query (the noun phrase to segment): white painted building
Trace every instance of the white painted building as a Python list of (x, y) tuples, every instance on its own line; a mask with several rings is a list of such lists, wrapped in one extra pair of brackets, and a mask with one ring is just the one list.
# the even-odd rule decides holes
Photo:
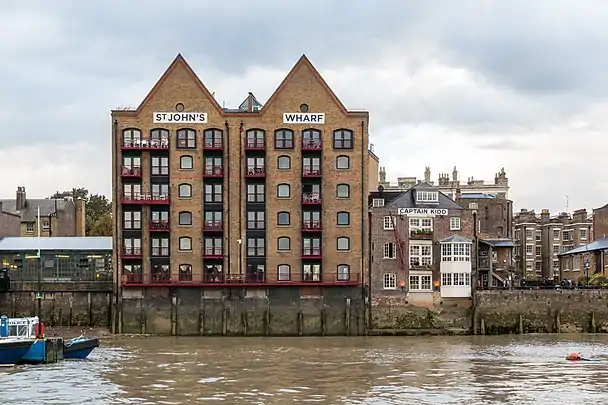
[(452, 235), (440, 241), (441, 257), (440, 267), (441, 281), (440, 293), (442, 298), (462, 298), (471, 297), (471, 283), (472, 263), (471, 259), (472, 241), (464, 237), (457, 235)]

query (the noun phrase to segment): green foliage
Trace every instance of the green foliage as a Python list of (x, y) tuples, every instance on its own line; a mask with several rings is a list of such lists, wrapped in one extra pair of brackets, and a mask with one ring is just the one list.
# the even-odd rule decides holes
[(86, 236), (112, 236), (112, 204), (104, 195), (98, 194), (89, 194), (88, 190), (84, 188), (74, 188), (71, 190), (60, 192), (59, 190), (48, 198), (53, 199), (61, 199), (67, 197), (71, 197), (75, 199), (81, 199), (85, 200), (86, 212)]

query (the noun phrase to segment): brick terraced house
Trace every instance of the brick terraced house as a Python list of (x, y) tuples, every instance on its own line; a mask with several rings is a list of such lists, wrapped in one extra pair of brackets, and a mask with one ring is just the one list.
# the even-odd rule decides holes
[(112, 111), (113, 182), (115, 230), (114, 235), (119, 287), (128, 288), (175, 286), (207, 287), (236, 285), (263, 288), (274, 285), (311, 286), (360, 285), (367, 255), (364, 239), (368, 188), (378, 171), (368, 174), (369, 161), (373, 158), (368, 149), (368, 111), (348, 111), (306, 57), (300, 59), (264, 105), (250, 93), (238, 109), (222, 108), (182, 56), (178, 55), (137, 109)]

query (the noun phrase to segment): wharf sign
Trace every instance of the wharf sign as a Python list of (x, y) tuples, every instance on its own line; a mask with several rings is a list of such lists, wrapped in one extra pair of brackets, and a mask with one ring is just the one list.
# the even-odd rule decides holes
[(283, 113), (283, 124), (325, 124), (325, 113)]
[(433, 216), (444, 216), (448, 215), (448, 209), (441, 209), (419, 208), (398, 208), (398, 215), (411, 216), (426, 216), (424, 217)]
[(207, 113), (199, 112), (153, 112), (153, 123), (169, 124), (173, 123), (178, 124), (203, 124), (207, 123)]

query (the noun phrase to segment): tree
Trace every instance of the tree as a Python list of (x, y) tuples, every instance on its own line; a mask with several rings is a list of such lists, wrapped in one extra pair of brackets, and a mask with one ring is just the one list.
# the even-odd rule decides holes
[(86, 232), (87, 236), (112, 236), (112, 204), (104, 195), (98, 194), (93, 194), (89, 195), (89, 191), (85, 188), (74, 188), (71, 190), (62, 192), (58, 191), (49, 197), (51, 199), (62, 199), (67, 197), (71, 197), (75, 199), (79, 198), (85, 200)]

